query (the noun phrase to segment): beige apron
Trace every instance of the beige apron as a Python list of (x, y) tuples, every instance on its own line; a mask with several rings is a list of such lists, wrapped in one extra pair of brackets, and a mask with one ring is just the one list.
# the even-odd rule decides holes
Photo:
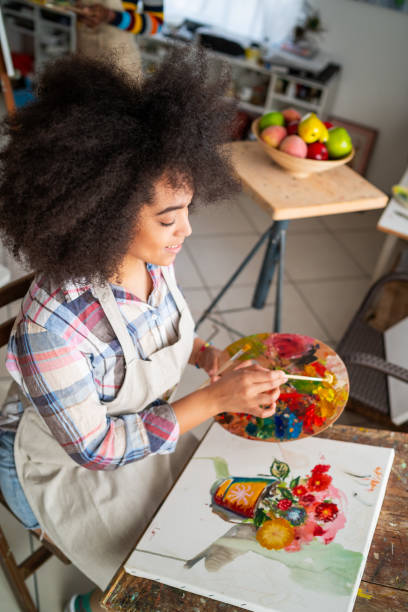
[[(114, 59), (117, 64), (129, 74), (133, 77), (137, 78), (141, 76), (142, 69), (140, 52), (136, 43), (135, 35), (131, 33), (107, 24), (102, 24), (94, 28), (89, 28), (85, 24), (78, 22), (77, 35), (77, 52), (91, 58), (97, 58), (101, 59), (105, 58)], [(118, 11), (123, 11), (123, 6), (121, 0), (98, 0), (98, 2), (107, 8)], [(95, 4), (95, 0), (84, 0), (80, 3), (87, 6)]]
[[(24, 413), (18, 427), (15, 444), (15, 457), (18, 476), (31, 507), (43, 530), (83, 573), (104, 589), (143, 531), (197, 444), (197, 440), (190, 432), (180, 438), (175, 453), (163, 455), (153, 455), (110, 471), (89, 470), (75, 463), (60, 446), (35, 408), (30, 406)], [(176, 343), (153, 353), (148, 361), (138, 358), (135, 348), (110, 287), (94, 288), (94, 293), (99, 300), (123, 349), (126, 365), (125, 379), (116, 398), (105, 404), (107, 413), (112, 416), (136, 412), (162, 395), (178, 383), (192, 350), (194, 323), (188, 308), (173, 278), (163, 269), (167, 283), (180, 311), (179, 338)]]

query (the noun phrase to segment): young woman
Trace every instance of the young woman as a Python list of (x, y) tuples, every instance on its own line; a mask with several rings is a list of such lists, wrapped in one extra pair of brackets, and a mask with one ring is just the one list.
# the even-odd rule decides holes
[[(64, 58), (49, 68), (39, 83), (37, 100), (7, 121), (8, 142), (1, 156), (0, 225), (4, 241), (14, 255), (38, 273), (22, 305), (10, 338), (7, 367), (21, 393), (17, 401), (10, 392), (0, 420), (0, 484), (8, 503), (29, 529), (41, 529), (99, 588), (104, 588), (141, 534), (194, 447), (189, 430), (219, 412), (245, 412), (264, 417), (272, 415), (284, 376), (248, 362), (217, 378), (220, 352), (194, 335), (192, 318), (174, 277), (173, 262), (191, 232), (188, 215), (193, 204), (218, 201), (238, 188), (222, 146), (228, 136), (234, 107), (224, 97), (228, 82), (223, 74), (211, 81), (205, 59), (200, 53), (175, 51), (154, 74), (141, 83), (102, 63), (82, 58)], [(202, 366), (213, 379), (212, 384), (175, 402), (171, 396), (187, 363)], [(68, 610), (98, 610), (98, 590), (90, 597), (74, 597)]]

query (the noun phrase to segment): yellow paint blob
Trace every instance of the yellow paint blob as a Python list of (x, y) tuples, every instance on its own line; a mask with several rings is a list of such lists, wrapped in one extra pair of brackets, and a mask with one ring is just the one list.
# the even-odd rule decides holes
[(360, 597), (364, 598), (369, 600), (373, 598), (373, 595), (366, 593), (360, 588), (359, 587), (357, 595)]

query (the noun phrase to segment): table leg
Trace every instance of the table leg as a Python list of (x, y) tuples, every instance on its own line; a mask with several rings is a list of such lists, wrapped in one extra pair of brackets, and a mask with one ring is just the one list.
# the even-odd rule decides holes
[(263, 309), (274, 274), (276, 265), (278, 264), (278, 282), (276, 292), (276, 301), (274, 331), (280, 331), (282, 294), (286, 231), (289, 223), (288, 220), (275, 222), (271, 229), (268, 244), (252, 301), (252, 307), (259, 309)]
[(284, 267), (284, 263), (286, 240), (286, 230), (288, 222), (286, 222), (286, 226), (281, 228), (281, 231), (279, 247), (279, 258), (278, 275), (276, 293), (275, 313), (274, 328), (274, 332), (281, 332), (281, 311), (282, 303), (283, 285)]
[(232, 284), (241, 272), (249, 262), (258, 250), (263, 243), (270, 235), (273, 231), (275, 226), (275, 222), (261, 237), (257, 242), (225, 285), (210, 304), (206, 310), (202, 314), (196, 323), (195, 330), (197, 330), (200, 325), (211, 312), (215, 306)]

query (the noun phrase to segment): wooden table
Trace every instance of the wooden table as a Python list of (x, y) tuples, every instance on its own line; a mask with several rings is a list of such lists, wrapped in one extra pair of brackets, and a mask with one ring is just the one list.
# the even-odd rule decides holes
[(266, 154), (257, 142), (234, 142), (229, 147), (234, 169), (244, 188), (263, 209), (270, 214), (273, 223), (260, 238), (222, 289), (197, 321), (196, 328), (202, 323), (258, 250), (264, 241), (268, 240), (268, 244), (252, 301), (252, 306), (259, 309), (264, 307), (276, 266), (278, 268), (274, 331), (280, 331), (281, 303), (286, 231), (290, 220), (384, 208), (388, 199), (386, 195), (353, 170), (346, 165), (321, 173), (313, 174), (306, 178), (300, 179), (294, 177), (275, 164)]
[[(395, 457), (379, 519), (368, 557), (358, 596), (354, 608), (355, 612), (388, 612), (408, 610), (408, 434), (381, 430), (335, 425), (319, 435), (325, 438), (395, 448)], [(182, 610), (198, 612), (241, 612), (243, 608), (238, 608), (159, 583), (129, 575), (121, 568), (105, 592), (101, 603), (106, 609), (130, 612), (178, 612)]]

